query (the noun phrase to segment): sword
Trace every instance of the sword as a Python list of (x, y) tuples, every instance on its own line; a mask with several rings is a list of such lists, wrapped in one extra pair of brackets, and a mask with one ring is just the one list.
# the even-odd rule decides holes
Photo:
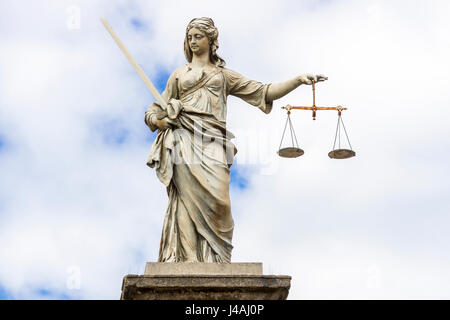
[[(104, 18), (100, 18), (101, 21), (105, 27), (117, 44), (128, 60), (134, 68), (142, 80), (153, 96), (163, 109), (164, 110), (163, 114), (157, 116), (158, 119), (161, 119), (167, 115), (167, 103), (160, 94), (151, 81), (144, 72), (128, 51), (124, 45)], [(166, 119), (170, 122), (170, 119)]]

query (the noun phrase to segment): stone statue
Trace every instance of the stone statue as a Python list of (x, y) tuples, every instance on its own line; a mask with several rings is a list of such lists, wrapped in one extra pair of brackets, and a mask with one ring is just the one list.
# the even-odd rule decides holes
[(157, 176), (167, 188), (169, 202), (164, 220), (159, 255), (159, 262), (213, 262), (230, 263), (234, 222), (231, 213), (229, 192), (230, 168), (234, 156), (237, 151), (230, 139), (234, 136), (226, 130), (227, 96), (234, 95), (255, 106), (267, 114), (271, 112), (273, 101), (282, 97), (302, 84), (327, 80), (326, 76), (306, 74), (281, 83), (265, 84), (249, 79), (232, 70), (225, 68), (225, 62), (217, 53), (218, 47), (218, 31), (212, 19), (203, 17), (191, 20), (186, 29), (184, 44), (184, 51), (188, 64), (178, 68), (170, 76), (162, 96), (167, 103), (167, 111), (159, 103), (153, 103), (145, 113), (145, 121), (152, 131), (159, 130), (147, 160), (149, 166), (156, 169)]

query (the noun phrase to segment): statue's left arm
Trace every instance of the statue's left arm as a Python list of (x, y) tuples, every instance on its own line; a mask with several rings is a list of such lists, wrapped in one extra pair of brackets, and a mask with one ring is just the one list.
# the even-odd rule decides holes
[(327, 77), (320, 75), (305, 74), (283, 82), (271, 84), (263, 84), (257, 81), (248, 79), (245, 77), (234, 71), (224, 68), (223, 73), (225, 76), (227, 84), (227, 93), (238, 97), (251, 104), (260, 108), (263, 112), (268, 113), (272, 110), (273, 101), (278, 99), (284, 96), (302, 84), (312, 84), (312, 80), (316, 82), (327, 80)]
[(225, 77), (226, 81), (226, 91), (227, 95), (231, 95), (236, 96), (242, 99), (248, 103), (252, 105), (257, 107), (267, 114), (271, 112), (273, 106), (272, 101), (266, 99), (270, 84), (264, 84), (255, 80), (251, 80), (247, 78), (236, 72), (226, 68), (223, 68), (222, 72)]
[(329, 79), (323, 75), (319, 75), (305, 74), (306, 75), (301, 75), (289, 80), (282, 82), (271, 84), (267, 92), (266, 101), (273, 101), (278, 99), (284, 96), (299, 86), (303, 84), (312, 84), (312, 81), (317, 82)]

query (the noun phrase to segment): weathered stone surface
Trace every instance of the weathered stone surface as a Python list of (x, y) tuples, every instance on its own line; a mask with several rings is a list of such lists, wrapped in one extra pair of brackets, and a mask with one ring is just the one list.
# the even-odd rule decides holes
[(262, 263), (200, 263), (196, 262), (188, 263), (169, 263), (147, 262), (144, 275), (151, 275), (155, 276), (160, 275), (262, 275), (263, 273)]
[(286, 299), (290, 288), (291, 276), (262, 275), (262, 263), (195, 263), (147, 263), (144, 275), (126, 275), (123, 280), (121, 299), (132, 300), (271, 300)]
[(121, 299), (130, 300), (283, 300), (287, 298), (290, 287), (291, 276), (255, 275), (161, 275), (156, 276), (150, 275), (126, 275), (123, 280)]

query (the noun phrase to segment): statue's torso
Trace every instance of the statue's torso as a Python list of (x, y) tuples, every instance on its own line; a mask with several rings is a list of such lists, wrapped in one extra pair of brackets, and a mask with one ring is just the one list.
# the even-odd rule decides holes
[(205, 84), (193, 92), (182, 97), (181, 99), (184, 109), (189, 109), (213, 114), (218, 120), (226, 122), (226, 82), (223, 74), (216, 68), (207, 71), (201, 70), (194, 70), (187, 66), (179, 69), (177, 77), (178, 81), (178, 92), (185, 92), (196, 86), (200, 82), (208, 76), (213, 75)]

